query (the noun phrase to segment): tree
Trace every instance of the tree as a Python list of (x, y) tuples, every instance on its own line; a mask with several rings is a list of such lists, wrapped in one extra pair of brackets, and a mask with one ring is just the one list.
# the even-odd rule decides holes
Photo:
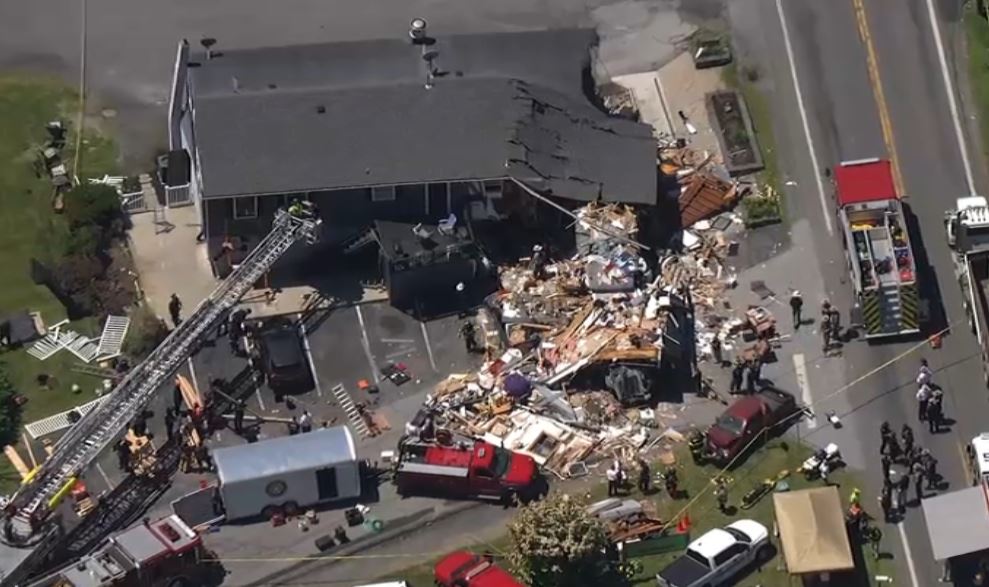
[(554, 587), (568, 585), (599, 585), (620, 586), (629, 583), (617, 560), (610, 555), (611, 544), (603, 523), (587, 513), (585, 502), (563, 493), (554, 493), (543, 500), (523, 506), (509, 526), (509, 535), (513, 546), (506, 556), (521, 582), (534, 587)]
[(0, 364), (0, 445), (5, 445), (17, 442), (18, 438), (18, 430), (20, 423), (20, 408), (16, 400), (16, 390), (10, 381), (2, 364)]

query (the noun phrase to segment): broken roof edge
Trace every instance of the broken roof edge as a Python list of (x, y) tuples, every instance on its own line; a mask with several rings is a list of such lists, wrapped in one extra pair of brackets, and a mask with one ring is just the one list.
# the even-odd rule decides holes
[(357, 184), (342, 186), (300, 188), (296, 190), (260, 192), (218, 193), (207, 193), (205, 177), (203, 183), (203, 200), (217, 200), (232, 199), (244, 197), (271, 197), (289, 194), (346, 191), (362, 189), (370, 189), (384, 187), (391, 187), (412, 186), (439, 183), (482, 183), (488, 181), (505, 181), (513, 179), (507, 172), (505, 176), (487, 177), (482, 176), (465, 178), (432, 179), (417, 181), (409, 181), (397, 183), (379, 183)]

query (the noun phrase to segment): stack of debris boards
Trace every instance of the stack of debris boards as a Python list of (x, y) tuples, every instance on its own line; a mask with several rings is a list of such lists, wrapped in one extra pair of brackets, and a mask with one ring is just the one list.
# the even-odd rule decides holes
[(49, 358), (64, 348), (86, 363), (90, 363), (94, 360), (103, 361), (119, 356), (130, 322), (130, 318), (125, 316), (108, 316), (100, 339), (93, 339), (62, 327), (68, 324), (68, 320), (64, 320), (50, 327), (46, 336), (36, 341), (27, 351), (31, 356), (43, 361)]
[(676, 177), (680, 185), (679, 206), (681, 228), (687, 228), (702, 220), (710, 218), (730, 209), (739, 201), (745, 190), (732, 180), (724, 166), (719, 163), (714, 156), (706, 152), (699, 152), (689, 147), (676, 145), (669, 145), (658, 149), (661, 173), (671, 177)]

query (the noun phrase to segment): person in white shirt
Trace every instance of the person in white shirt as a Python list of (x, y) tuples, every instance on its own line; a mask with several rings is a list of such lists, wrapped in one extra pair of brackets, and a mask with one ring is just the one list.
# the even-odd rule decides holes
[(918, 386), (931, 385), (933, 381), (933, 371), (929, 367), (926, 359), (921, 359), (921, 364), (918, 375), (916, 379)]
[[(933, 391), (928, 382), (920, 383), (920, 386), (916, 394), (916, 398), (918, 403), (918, 417), (920, 421), (924, 421), (926, 419), (927, 415), (928, 404), (931, 398)], [(918, 380), (920, 380), (920, 376), (918, 376)]]
[(619, 472), (616, 467), (613, 466), (606, 471), (608, 487), (608, 496), (610, 497), (618, 495), (618, 482)]

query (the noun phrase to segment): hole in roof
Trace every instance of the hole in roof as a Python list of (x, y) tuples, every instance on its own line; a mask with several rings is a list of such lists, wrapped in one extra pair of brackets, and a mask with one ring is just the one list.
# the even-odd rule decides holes
[(277, 89), (277, 84), (273, 83), (268, 83), (267, 86), (268, 89)]
[(324, 105), (318, 105), (316, 108), (316, 112), (319, 114), (323, 114), (327, 111)]

